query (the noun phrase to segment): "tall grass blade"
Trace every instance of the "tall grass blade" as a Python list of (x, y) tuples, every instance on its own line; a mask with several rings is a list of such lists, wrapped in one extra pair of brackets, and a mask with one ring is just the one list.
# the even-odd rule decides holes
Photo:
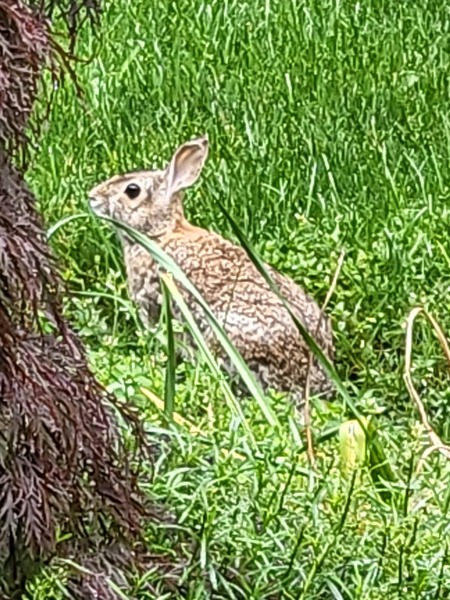
[(367, 449), (367, 458), (370, 469), (370, 475), (375, 488), (381, 499), (387, 502), (391, 499), (393, 487), (387, 487), (385, 483), (394, 483), (398, 481), (398, 477), (395, 474), (390, 464), (381, 441), (377, 434), (376, 419), (372, 415), (367, 428), (368, 436), (366, 441)]
[(162, 280), (161, 284), (163, 295), (164, 315), (166, 324), (167, 338), (167, 364), (165, 378), (164, 412), (168, 419), (172, 420), (174, 410), (175, 396), (176, 358), (176, 349), (175, 338), (173, 328), (170, 298), (170, 294), (165, 280)]
[(265, 265), (223, 205), (219, 202), (219, 206), (232, 228), (239, 241), (258, 270), (264, 278), (274, 293), (278, 296), (285, 306), (308, 347), (318, 359), (342, 396), (362, 428), (365, 430), (365, 425), (359, 412), (353, 402), (343, 383), (332, 364), (314, 339), (308, 332), (305, 327), (292, 310), (290, 306), (279, 290), (278, 287), (268, 272)]
[(228, 384), (224, 379), (223, 374), (201, 332), (193, 316), (172, 278), (170, 274), (163, 274), (161, 278), (168, 291), (179, 307), (194, 338), (212, 372), (216, 375), (220, 383), (226, 399), (234, 414), (238, 415), (240, 419), (246, 428), (248, 433), (251, 433), (246, 422), (245, 417), (239, 404), (231, 390)]
[(90, 213), (76, 213), (78, 214), (73, 214), (61, 219), (47, 230), (47, 240), (49, 241), (58, 230), (67, 224), (75, 220), (86, 218), (90, 218)]

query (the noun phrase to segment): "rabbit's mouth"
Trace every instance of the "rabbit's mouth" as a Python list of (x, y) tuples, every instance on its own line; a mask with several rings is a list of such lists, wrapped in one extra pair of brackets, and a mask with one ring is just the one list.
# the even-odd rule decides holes
[(104, 204), (103, 200), (98, 198), (93, 197), (89, 197), (89, 204), (92, 211), (97, 214), (103, 214), (104, 212)]

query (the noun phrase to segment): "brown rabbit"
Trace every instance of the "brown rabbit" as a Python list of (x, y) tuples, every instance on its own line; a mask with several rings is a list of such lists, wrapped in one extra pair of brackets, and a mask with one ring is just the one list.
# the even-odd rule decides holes
[[(288, 312), (257, 270), (244, 250), (217, 234), (192, 225), (185, 219), (182, 206), (183, 190), (193, 185), (198, 179), (208, 154), (208, 139), (203, 137), (188, 142), (179, 147), (165, 170), (139, 171), (113, 177), (92, 189), (89, 195), (91, 208), (96, 214), (110, 217), (136, 229), (150, 237), (171, 256), (204, 297), (230, 338), (266, 391), (268, 388), (291, 393), (297, 403), (302, 403), (308, 363), (308, 348)], [(123, 245), (130, 295), (138, 305), (143, 323), (154, 323), (158, 318), (162, 301), (158, 265), (144, 248), (119, 232)], [(331, 360), (334, 354), (332, 332), (329, 320), (321, 312), (315, 301), (290, 279), (267, 265), (268, 271), (295, 313)], [(217, 353), (223, 366), (233, 371), (230, 362), (208, 325), (202, 309), (188, 293), (180, 287), (198, 324), (210, 345)], [(310, 392), (330, 397), (334, 387), (320, 366), (314, 359), (310, 374)]]

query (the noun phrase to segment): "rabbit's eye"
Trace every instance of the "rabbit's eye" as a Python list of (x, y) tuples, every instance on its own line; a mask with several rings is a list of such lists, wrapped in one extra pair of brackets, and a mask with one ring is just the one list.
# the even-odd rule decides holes
[(131, 199), (134, 199), (138, 197), (141, 191), (141, 189), (139, 185), (132, 183), (127, 186), (125, 190), (125, 194)]

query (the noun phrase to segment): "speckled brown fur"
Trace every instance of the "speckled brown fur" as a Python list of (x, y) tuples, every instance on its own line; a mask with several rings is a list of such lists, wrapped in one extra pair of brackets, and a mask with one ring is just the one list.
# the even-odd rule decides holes
[[(165, 171), (143, 171), (114, 177), (94, 188), (90, 193), (91, 208), (98, 214), (110, 216), (131, 226), (148, 235), (176, 261), (206, 300), (229, 336), (265, 389), (270, 387), (282, 392), (289, 392), (299, 404), (303, 399), (308, 360), (308, 349), (289, 314), (252, 263), (244, 250), (217, 234), (191, 225), (183, 216), (182, 201), (183, 189), (191, 185), (197, 180), (207, 156), (208, 147), (206, 137), (183, 144), (177, 151)], [(145, 249), (122, 236), (130, 296), (137, 302), (142, 320), (146, 323), (153, 323), (158, 319), (162, 300), (159, 277), (159, 268)], [(271, 267), (267, 267), (283, 295), (308, 330), (332, 361), (334, 354), (332, 332), (329, 319), (323, 315), (316, 335), (321, 312), (316, 303), (294, 282)], [(210, 345), (218, 355), (224, 368), (233, 371), (229, 360), (208, 325), (201, 307), (181, 288), (196, 320)], [(333, 391), (333, 386), (318, 363), (314, 360), (311, 372), (311, 391), (329, 397)], [(180, 316), (174, 306), (176, 316)]]

